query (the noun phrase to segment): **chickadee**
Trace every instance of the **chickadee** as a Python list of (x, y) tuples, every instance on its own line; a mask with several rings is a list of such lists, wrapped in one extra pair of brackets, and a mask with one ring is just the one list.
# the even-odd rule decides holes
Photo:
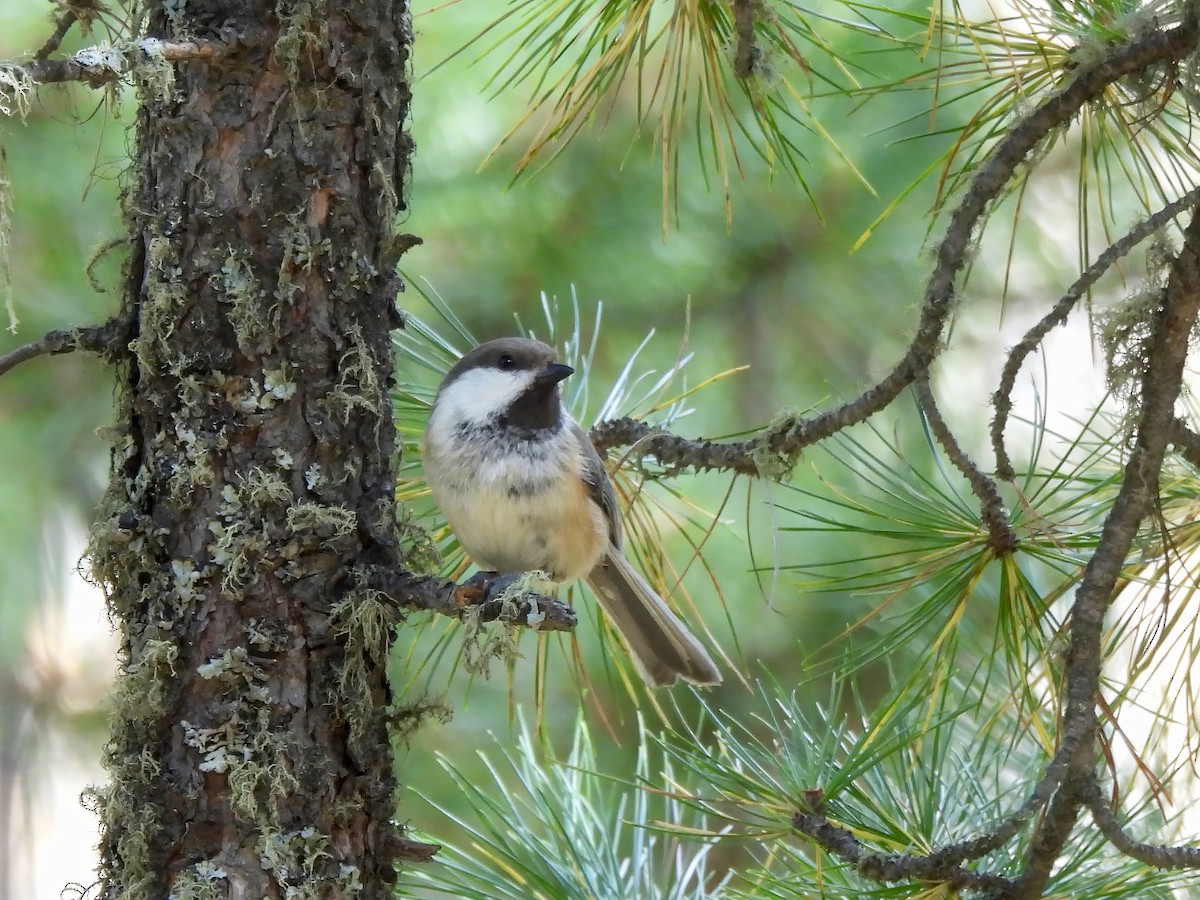
[(503, 338), (477, 346), (452, 367), (438, 390), (422, 442), (423, 465), (434, 496), (468, 556), (483, 570), (508, 573), (542, 569), (557, 583), (585, 577), (625, 641), (645, 680), (654, 687), (674, 684), (678, 677), (700, 685), (720, 684), (722, 677), (706, 650), (624, 557), (616, 493), (588, 436), (563, 408), (558, 384), (575, 370), (558, 362), (554, 349), (541, 342), (523, 338)]

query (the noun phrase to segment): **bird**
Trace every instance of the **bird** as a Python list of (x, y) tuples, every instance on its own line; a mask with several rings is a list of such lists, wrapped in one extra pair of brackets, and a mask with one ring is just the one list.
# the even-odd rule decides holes
[(672, 686), (679, 679), (706, 687), (722, 683), (721, 673), (703, 645), (630, 563), (623, 551), (622, 529), (616, 494), (600, 456), (585, 432), (563, 407), (560, 385), (575, 369), (560, 362), (552, 346), (526, 337), (505, 337), (483, 343), (466, 353), (450, 368), (437, 391), (421, 443), (422, 464), (434, 498), (470, 560), (483, 572), (510, 573), (543, 570), (558, 584), (584, 577), (621, 637), (645, 682), (654, 687)]

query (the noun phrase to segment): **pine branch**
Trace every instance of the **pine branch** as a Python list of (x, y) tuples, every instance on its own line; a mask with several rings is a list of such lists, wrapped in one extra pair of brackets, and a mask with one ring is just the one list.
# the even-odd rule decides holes
[(34, 59), (38, 61), (46, 60), (51, 54), (57, 50), (67, 33), (77, 20), (77, 16), (74, 10), (68, 8), (57, 20), (55, 29), (42, 46), (34, 55)]
[(1011, 881), (1001, 876), (975, 872), (930, 856), (921, 856), (902, 853), (884, 854), (867, 852), (861, 842), (849, 831), (834, 825), (821, 815), (801, 812), (793, 816), (792, 825), (795, 830), (811, 838), (830, 853), (850, 863), (858, 874), (873, 881), (887, 883), (905, 880), (930, 881), (945, 884), (955, 890), (970, 889), (1002, 893), (1011, 887)]
[(1045, 99), (1000, 140), (973, 176), (970, 186), (953, 214), (936, 254), (936, 264), (927, 286), (917, 329), (903, 358), (886, 377), (850, 402), (809, 419), (790, 415), (750, 440), (730, 442), (685, 439), (628, 417), (599, 424), (591, 434), (599, 450), (632, 445), (637, 454), (656, 457), (664, 465), (700, 470), (718, 469), (757, 476), (785, 474), (806, 447), (863, 421), (888, 406), (916, 377), (926, 374), (937, 353), (955, 294), (955, 280), (966, 261), (976, 227), (1019, 167), (1048, 135), (1070, 122), (1086, 104), (1100, 96), (1116, 80), (1156, 64), (1177, 62), (1195, 49), (1199, 27), (1191, 6), (1182, 24), (1167, 30), (1152, 30), (1114, 48), (1107, 56), (1079, 69), (1063, 88)]
[(1066, 698), (1059, 751), (1067, 763), (1067, 774), (1034, 835), (1024, 871), (1013, 896), (1018, 899), (1040, 897), (1094, 782), (1095, 743), (1098, 726), (1095, 707), (1100, 688), (1103, 620), (1142, 520), (1153, 510), (1157, 497), (1159, 474), (1175, 427), (1174, 404), (1179, 397), (1190, 338), (1200, 312), (1200, 214), (1195, 214), (1186, 229), (1182, 248), (1172, 264), (1161, 310), (1155, 317), (1141, 389), (1140, 412), (1133, 448), (1125, 468), (1122, 485), (1102, 529), (1100, 539), (1082, 575), (1071, 612), (1071, 637), (1065, 665)]
[(1093, 783), (1088, 787), (1086, 799), (1087, 805), (1097, 826), (1107, 839), (1121, 852), (1150, 866), (1167, 869), (1200, 869), (1200, 847), (1157, 845), (1140, 842), (1127, 835), (1118, 822), (1112, 809), (1103, 797), (1098, 784)]
[(1045, 807), (1060, 784), (1066, 768), (1065, 759), (1056, 758), (1049, 765), (1042, 779), (1022, 805), (992, 830), (976, 837), (940, 848), (930, 855), (931, 859), (948, 864), (977, 859), (998, 849), (1019, 833), (1022, 827), (1040, 810)]

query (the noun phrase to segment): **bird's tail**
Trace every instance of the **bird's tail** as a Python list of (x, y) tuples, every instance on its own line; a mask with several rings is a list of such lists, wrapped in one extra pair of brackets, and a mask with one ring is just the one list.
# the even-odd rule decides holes
[(620, 633), (645, 680), (654, 687), (673, 685), (679, 677), (698, 685), (715, 685), (721, 683), (722, 677), (715, 664), (703, 646), (619, 551), (612, 548), (588, 576), (588, 581), (605, 611)]

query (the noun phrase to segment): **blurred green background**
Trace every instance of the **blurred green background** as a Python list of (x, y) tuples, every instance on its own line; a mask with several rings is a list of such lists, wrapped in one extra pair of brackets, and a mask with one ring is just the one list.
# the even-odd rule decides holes
[[(676, 429), (690, 436), (720, 436), (763, 425), (779, 411), (830, 406), (884, 374), (900, 356), (914, 323), (929, 262), (924, 253), (933, 183), (921, 184), (856, 252), (858, 238), (949, 144), (949, 135), (914, 138), (928, 129), (929, 95), (919, 90), (854, 107), (843, 99), (815, 100), (811, 108), (874, 189), (869, 191), (820, 136), (795, 129), (815, 207), (801, 188), (742, 146), (744, 178), (731, 182), (732, 227), (727, 227), (722, 187), (685, 148), (678, 178), (678, 209), (664, 234), (662, 165), (652, 133), (636, 137), (631, 109), (620, 104), (603, 124), (590, 127), (544, 171), (511, 184), (519, 139), (480, 169), (481, 162), (526, 107), (522, 91), (492, 96), (484, 86), (492, 66), (471, 49), (436, 67), (486, 23), (492, 5), (476, 2), (418, 14), (413, 119), (417, 150), (404, 229), (425, 241), (403, 258), (405, 274), (437, 291), (480, 340), (515, 331), (514, 316), (544, 335), (541, 293), (558, 298), (568, 327), (573, 293), (589, 331), (599, 302), (604, 310), (591, 386), (594, 407), (649, 330), (657, 332), (636, 366), (661, 372), (673, 363), (686, 335), (689, 385), (745, 363), (751, 368), (699, 392)], [(88, 814), (70, 812), (80, 786), (103, 777), (96, 764), (105, 735), (104, 676), (114, 666), (102, 599), (74, 574), (91, 508), (103, 486), (110, 375), (97, 361), (71, 355), (28, 362), (0, 380), (0, 836), (0, 884), (21, 897), (57, 897), (65, 880), (87, 882)], [(117, 116), (93, 93), (74, 86), (41, 90), (26, 117), (0, 120), (0, 141), (12, 190), (11, 282), (20, 327), (0, 335), (1, 353), (57, 328), (101, 321), (116, 307), (118, 252), (97, 265), (98, 294), (83, 273), (96, 249), (121, 236), (117, 205), (134, 97), (127, 92)], [(865, 553), (848, 539), (792, 532), (769, 501), (788, 507), (803, 502), (799, 495), (737, 485), (707, 553), (721, 575), (727, 616), (694, 566), (686, 582), (725, 651), (749, 673), (765, 667), (784, 686), (802, 679), (800, 644), (815, 649), (863, 614), (869, 603), (801, 587), (789, 572), (771, 572), (772, 559), (801, 565)], [(452, 786), (430, 759), (431, 749), (455, 754), (470, 771), (467, 749), (485, 744), (484, 733), (512, 734), (510, 700), (531, 703), (534, 638), (527, 634), (512, 682), (497, 664), (490, 680), (444, 677), (447, 666), (410, 682), (396, 666), (402, 701), (441, 697), (455, 710), (452, 721), (423, 729), (402, 761), (403, 776), (439, 802), (454, 806)], [(960, 422), (982, 423), (1000, 335), (999, 301), (1006, 236), (984, 250), (968, 296), (976, 303), (956, 324), (957, 356), (982, 353), (946, 391), (945, 404)], [(1026, 303), (1066, 282), (1075, 257), (1034, 233), (1021, 239), (1032, 265), (1008, 303), (1007, 320), (1021, 324)], [(21, 58), (49, 35), (48, 4), (0, 0), (0, 58)], [(579, 700), (570, 666), (555, 644), (542, 720), (552, 740), (568, 736)], [(874, 447), (897, 442), (913, 466), (932, 469), (910, 400), (859, 438)], [(632, 752), (630, 701), (601, 674), (588, 703), (619, 741), (600, 748), (601, 759)], [(806, 454), (796, 472), (796, 485), (818, 490), (822, 479), (853, 483), (834, 446)], [(675, 485), (700, 507), (715, 511), (730, 487), (726, 476), (676, 480)], [(443, 622), (401, 633), (396, 659), (427, 652)], [(406, 796), (399, 816), (436, 836), (447, 823), (422, 803)], [(604, 672), (592, 615), (577, 636), (582, 654)], [(871, 57), (878, 76), (899, 75), (915, 61), (901, 53)], [(749, 701), (744, 688), (732, 677), (713, 701), (727, 707)], [(412, 289), (400, 298), (401, 306), (432, 323), (437, 315)], [(687, 546), (678, 539), (668, 550), (686, 561)], [(954, 125), (954, 109), (938, 118), (939, 129)], [(67, 49), (90, 43), (72, 34)], [(56, 856), (41, 849), (53, 834)], [(432, 384), (430, 374), (400, 373)]]

